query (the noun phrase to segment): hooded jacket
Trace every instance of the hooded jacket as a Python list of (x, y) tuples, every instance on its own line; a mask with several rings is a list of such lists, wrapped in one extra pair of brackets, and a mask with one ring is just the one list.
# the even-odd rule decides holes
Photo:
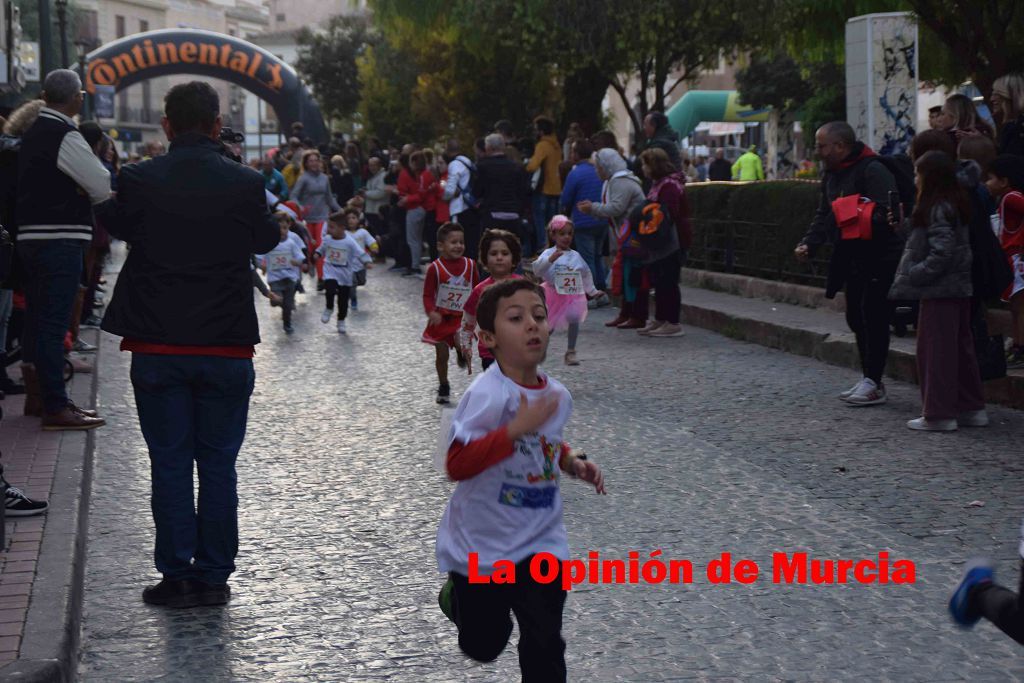
[[(895, 178), (885, 165), (876, 159), (877, 153), (858, 141), (848, 157), (834, 170), (827, 170), (821, 183), (821, 199), (810, 227), (800, 243), (808, 247), (809, 254), (813, 256), (821, 245), (831, 241), (835, 246), (830, 262), (826, 288), (826, 298), (832, 298), (844, 287), (853, 266), (861, 273), (877, 273), (888, 277), (894, 272), (903, 251), (903, 240), (889, 225), (887, 215), (889, 193), (899, 191)], [(872, 240), (841, 240), (831, 204), (836, 199), (855, 194), (864, 196), (877, 203), (872, 219)]]
[(682, 170), (681, 157), (679, 147), (679, 136), (670, 125), (667, 124), (656, 130), (653, 136), (646, 141), (644, 149), (659, 148), (665, 151), (676, 170)]
[(646, 197), (639, 179), (629, 171), (625, 161), (615, 149), (605, 148), (596, 153), (595, 162), (609, 179), (604, 184), (601, 203), (592, 204), (591, 211), (592, 215), (609, 220), (613, 228), (617, 228), (620, 223), (630, 215), (635, 208), (645, 203)]

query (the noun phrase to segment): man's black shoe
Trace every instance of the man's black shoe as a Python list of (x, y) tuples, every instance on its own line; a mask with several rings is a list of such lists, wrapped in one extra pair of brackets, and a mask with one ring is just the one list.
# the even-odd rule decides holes
[(196, 587), (192, 581), (185, 579), (176, 580), (164, 579), (155, 585), (144, 589), (142, 596), (144, 602), (148, 604), (176, 608), (187, 608), (201, 605), (200, 593), (196, 591)]
[(198, 598), (199, 604), (206, 606), (214, 606), (228, 604), (231, 594), (230, 586), (226, 583), (222, 584), (211, 584), (198, 580), (193, 582), (193, 589)]
[(25, 393), (25, 386), (7, 377), (8, 378), (0, 379), (0, 390), (7, 395), (21, 395)]

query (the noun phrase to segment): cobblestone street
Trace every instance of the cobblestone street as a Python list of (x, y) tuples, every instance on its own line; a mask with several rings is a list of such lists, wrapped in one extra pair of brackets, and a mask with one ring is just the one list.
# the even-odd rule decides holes
[[(725, 677), (737, 679), (1021, 680), (1024, 673), (1019, 647), (986, 622), (967, 634), (953, 627), (945, 606), (965, 558), (981, 552), (998, 558), (997, 578), (1017, 585), (1016, 544), (1023, 513), (1024, 414), (993, 405), (990, 428), (946, 434), (910, 432), (903, 422), (920, 414), (917, 386), (893, 382), (888, 406), (853, 410), (833, 397), (858, 378), (850, 371), (690, 328), (682, 339), (646, 339), (601, 325), (614, 314), (609, 307), (592, 313), (579, 338), (580, 367), (562, 366), (565, 336), (553, 337), (547, 368), (574, 394), (575, 412), (565, 434), (605, 468), (608, 497), (564, 478), (565, 522), (575, 558), (597, 550), (605, 558), (625, 558), (631, 550), (694, 561), (693, 585), (580, 585), (568, 595), (564, 627), (570, 680), (653, 681)], [(79, 677), (84, 681), (454, 681), (518, 681), (515, 640), (494, 664), (474, 664), (458, 651), (455, 628), (438, 610), (434, 535), (452, 485), (430, 464), (439, 425), (432, 351), (418, 340), (423, 322), (419, 281), (375, 268), (342, 337), (318, 320), (324, 303), (309, 284), (298, 300), (295, 335), (284, 335), (277, 310), (258, 300), (263, 341), (255, 359), (257, 379), (239, 470), (241, 544), (229, 607), (172, 612), (142, 604), (141, 589), (158, 579), (153, 569), (148, 460), (128, 377), (129, 354), (118, 352), (119, 338), (102, 336), (98, 407), (109, 424), (97, 431)], [(803, 550), (818, 558), (874, 558), (880, 550), (917, 563), (917, 582), (908, 585), (773, 585), (771, 553)], [(759, 562), (762, 577), (750, 586), (708, 584), (701, 568), (724, 551)], [(453, 401), (469, 385), (452, 363)]]

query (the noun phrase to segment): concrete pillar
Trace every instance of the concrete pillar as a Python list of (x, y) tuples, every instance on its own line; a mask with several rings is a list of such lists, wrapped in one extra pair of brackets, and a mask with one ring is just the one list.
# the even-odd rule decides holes
[(897, 12), (865, 15), (849, 19), (846, 26), (846, 76), (847, 120), (854, 128), (859, 139), (881, 154), (905, 153), (916, 130), (918, 79), (918, 31), (916, 23), (910, 13)]

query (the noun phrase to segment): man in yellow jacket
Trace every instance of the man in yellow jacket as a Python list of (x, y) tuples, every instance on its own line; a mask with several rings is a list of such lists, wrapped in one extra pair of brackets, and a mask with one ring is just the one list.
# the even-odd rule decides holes
[(539, 253), (546, 248), (546, 228), (548, 221), (558, 212), (558, 204), (562, 189), (562, 184), (559, 168), (562, 158), (562, 151), (554, 131), (554, 120), (544, 116), (538, 116), (534, 121), (535, 130), (538, 139), (532, 157), (527, 161), (526, 171), (531, 174), (541, 170), (541, 179), (534, 190), (532, 201), (534, 224), (534, 245), (523, 244), (523, 255)]
[(732, 167), (732, 180), (747, 181), (765, 180), (765, 177), (762, 162), (760, 158), (755, 151), (756, 147), (752, 145), (747, 152), (739, 157)]

